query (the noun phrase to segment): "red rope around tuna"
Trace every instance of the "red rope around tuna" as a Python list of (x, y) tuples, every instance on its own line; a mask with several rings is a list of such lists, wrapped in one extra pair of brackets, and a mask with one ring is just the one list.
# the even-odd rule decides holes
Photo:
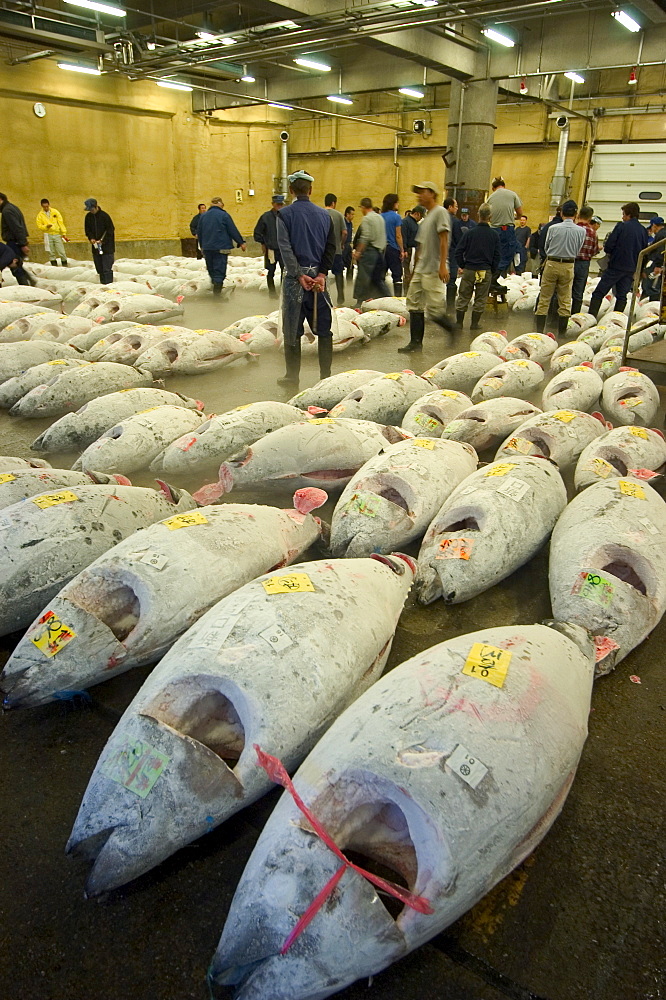
[(433, 913), (433, 909), (429, 901), (391, 882), (376, 876), (348, 860), (327, 831), (309, 810), (298, 794), (285, 768), (280, 760), (262, 751), (258, 745), (254, 744), (259, 764), (273, 782), (282, 786), (289, 792), (298, 808), (307, 819), (315, 832), (326, 845), (342, 862), (341, 866), (330, 879), (301, 917), (281, 948), (281, 955), (285, 955), (292, 945), (309, 924), (339, 883), (347, 868), (352, 869), (379, 888), (400, 900), (406, 905), (420, 913), (427, 914)]

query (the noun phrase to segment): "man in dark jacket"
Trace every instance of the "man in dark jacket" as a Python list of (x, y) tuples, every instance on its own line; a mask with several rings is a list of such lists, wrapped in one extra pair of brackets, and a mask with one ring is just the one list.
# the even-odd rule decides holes
[(224, 203), (221, 197), (216, 197), (211, 200), (211, 206), (200, 218), (198, 228), (198, 239), (213, 286), (213, 294), (220, 296), (227, 271), (228, 256), (235, 244), (245, 252), (246, 245), (232, 218), (224, 209)]
[(200, 218), (207, 210), (205, 203), (199, 203), (197, 207), (197, 213), (191, 220), (189, 228), (193, 237), (197, 238), (197, 259), (202, 259), (203, 255), (198, 244), (198, 226)]
[(478, 329), (487, 300), (493, 273), (498, 270), (500, 257), (500, 239), (497, 231), (490, 226), (491, 207), (484, 203), (478, 210), (479, 223), (472, 229), (466, 230), (457, 246), (455, 255), (457, 267), (461, 272), (461, 280), (456, 305), (457, 325), (462, 327), (466, 310), (474, 292), (471, 329)]
[(95, 268), (100, 278), (100, 283), (109, 284), (113, 282), (113, 267), (115, 251), (115, 228), (111, 217), (99, 207), (96, 199), (90, 198), (85, 201), (85, 208), (87, 213), (85, 217), (85, 234), (92, 246), (92, 255)]
[(23, 260), (29, 254), (28, 233), (24, 217), (20, 209), (8, 201), (6, 194), (0, 192), (1, 233), (1, 237), (13, 253), (18, 262), (13, 272), (19, 285), (32, 285), (36, 284), (35, 280), (26, 272), (23, 266)]
[(458, 207), (456, 199), (448, 196), (443, 202), (443, 206), (450, 213), (451, 231), (449, 243), (449, 279), (446, 289), (446, 298), (447, 312), (452, 313), (456, 302), (456, 275), (457, 271), (456, 262), (456, 249), (461, 239), (463, 234), (461, 222), (457, 215)]
[(623, 313), (627, 300), (627, 296), (632, 286), (639, 253), (648, 245), (648, 234), (639, 221), (640, 208), (637, 203), (631, 202), (622, 206), (622, 221), (618, 223), (606, 239), (604, 248), (609, 257), (608, 268), (603, 272), (591, 298), (588, 312), (596, 318), (604, 296), (613, 288), (616, 296), (615, 310)]
[(285, 197), (281, 194), (274, 194), (272, 198), (272, 208), (261, 215), (256, 224), (254, 231), (254, 240), (261, 245), (264, 256), (264, 265), (267, 270), (267, 282), (270, 298), (277, 298), (277, 293), (275, 288), (274, 277), (278, 264), (282, 275), (283, 265), (277, 238), (277, 219), (278, 213), (284, 205)]
[(411, 277), (414, 254), (417, 244), (418, 225), (426, 213), (421, 206), (417, 206), (407, 212), (402, 221), (401, 225), (403, 245), (405, 256), (403, 263), (403, 281), (405, 289), (408, 288)]
[(14, 272), (18, 263), (18, 259), (15, 252), (10, 247), (3, 243), (0, 243), (0, 288), (2, 284), (2, 271), (9, 266)]

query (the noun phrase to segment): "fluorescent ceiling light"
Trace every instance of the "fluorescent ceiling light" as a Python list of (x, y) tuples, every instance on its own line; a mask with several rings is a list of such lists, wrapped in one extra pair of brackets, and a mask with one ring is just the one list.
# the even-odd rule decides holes
[(308, 68), (325, 72), (331, 71), (331, 66), (313, 59), (305, 57), (299, 57), (294, 59), (295, 64)]
[(251, 29), (254, 32), (264, 32), (272, 30), (286, 29), (291, 30), (296, 29), (300, 26), (292, 20), (288, 19), (280, 21), (256, 26)]
[(62, 69), (97, 76), (101, 76), (101, 71), (97, 68), (91, 65), (85, 65), (63, 62), (58, 62), (58, 67)]
[(641, 25), (634, 20), (629, 14), (622, 10), (618, 10), (613, 12), (612, 11), (612, 16), (627, 29), (632, 32), (639, 32), (641, 29)]
[(212, 32), (203, 29), (201, 30), (197, 30), (195, 33), (198, 38), (204, 41), (214, 41), (217, 36)]
[(221, 44), (225, 46), (235, 45), (237, 40), (229, 36), (223, 36), (218, 39)]
[(420, 5), (427, 8), (430, 7), (437, 6), (440, 0), (420, 0)]
[(421, 99), (425, 96), (423, 92), (419, 90), (412, 88), (404, 87), (399, 89), (399, 93), (409, 97), (416, 99)]
[(582, 84), (585, 82), (585, 78), (581, 76), (574, 71), (564, 73), (565, 77), (573, 82), (578, 84)]
[(94, 10), (101, 13), (105, 13), (114, 16), (122, 17), (126, 16), (126, 11), (119, 7), (96, 0), (65, 0), (65, 2), (71, 5), (83, 8)]
[(506, 47), (514, 47), (515, 41), (509, 37), (492, 28), (482, 28), (482, 34), (488, 38)]
[(281, 109), (293, 110), (293, 107), (285, 104), (277, 103), (269, 103), (269, 107)]
[(340, 95), (330, 95), (326, 99), (332, 102), (348, 106), (354, 104), (353, 100), (347, 97)]
[(193, 87), (186, 84), (168, 80), (157, 81), (157, 85), (164, 88), (187, 92), (193, 91)]
[(248, 83), (253, 83), (255, 82), (255, 78), (248, 74), (246, 74), (241, 77), (241, 82)]

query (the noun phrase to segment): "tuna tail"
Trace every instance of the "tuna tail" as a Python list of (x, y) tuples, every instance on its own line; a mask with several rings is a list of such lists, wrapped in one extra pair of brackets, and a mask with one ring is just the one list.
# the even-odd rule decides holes
[(220, 466), (218, 482), (204, 486), (193, 495), (196, 502), (202, 506), (216, 502), (223, 494), (231, 491), (234, 484), (233, 475), (229, 466), (226, 462)]

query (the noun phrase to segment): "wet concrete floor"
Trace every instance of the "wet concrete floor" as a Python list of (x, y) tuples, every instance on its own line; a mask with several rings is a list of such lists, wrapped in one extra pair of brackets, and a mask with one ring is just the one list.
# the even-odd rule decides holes
[[(573, 788), (554, 827), (530, 858), (442, 936), (368, 982), (364, 980), (339, 995), (348, 1000), (660, 1000), (666, 993), (664, 970), (664, 728), (666, 704), (664, 622), (613, 674), (596, 682), (588, 739)], [(105, 742), (148, 671), (139, 669), (92, 689), (90, 702), (53, 704), (39, 709), (11, 712), (0, 718), (2, 849), (0, 853), (0, 998), (11, 1000), (206, 1000), (205, 970), (216, 946), (238, 878), (278, 795), (276, 791), (135, 882), (95, 902), (82, 898), (86, 864), (64, 857), (64, 847), (92, 769)], [(537, 622), (549, 616), (546, 550), (507, 581), (462, 606), (418, 608), (410, 600), (398, 626), (389, 667), (448, 637), (486, 626)], [(167, 387), (204, 400), (209, 413), (263, 398), (287, 399), (274, 381), (282, 372), (282, 354), (264, 355), (254, 363), (242, 363), (206, 376), (171, 379)], [(433, 327), (421, 355), (399, 355), (396, 349), (407, 339), (403, 330), (334, 356), (334, 372), (361, 367), (391, 371), (413, 366), (417, 372), (469, 345), (468, 331), (449, 338)], [(228, 304), (199, 300), (187, 304), (183, 326), (221, 328), (243, 315), (271, 311), (266, 294), (238, 291)], [(29, 444), (51, 421), (15, 421), (0, 415), (0, 454), (29, 455)], [(488, 312), (483, 328), (523, 333), (533, 328), (530, 316)], [(290, 505), (290, 490), (233, 493), (231, 499)], [(317, 380), (316, 358), (304, 359), (302, 387)], [(47, 456), (53, 465), (70, 465), (75, 456)], [(4, 662), (12, 643), (0, 640), (0, 662)], [(194, 489), (202, 483), (174, 480), (174, 485)], [(134, 483), (150, 485), (150, 476), (132, 476)]]

